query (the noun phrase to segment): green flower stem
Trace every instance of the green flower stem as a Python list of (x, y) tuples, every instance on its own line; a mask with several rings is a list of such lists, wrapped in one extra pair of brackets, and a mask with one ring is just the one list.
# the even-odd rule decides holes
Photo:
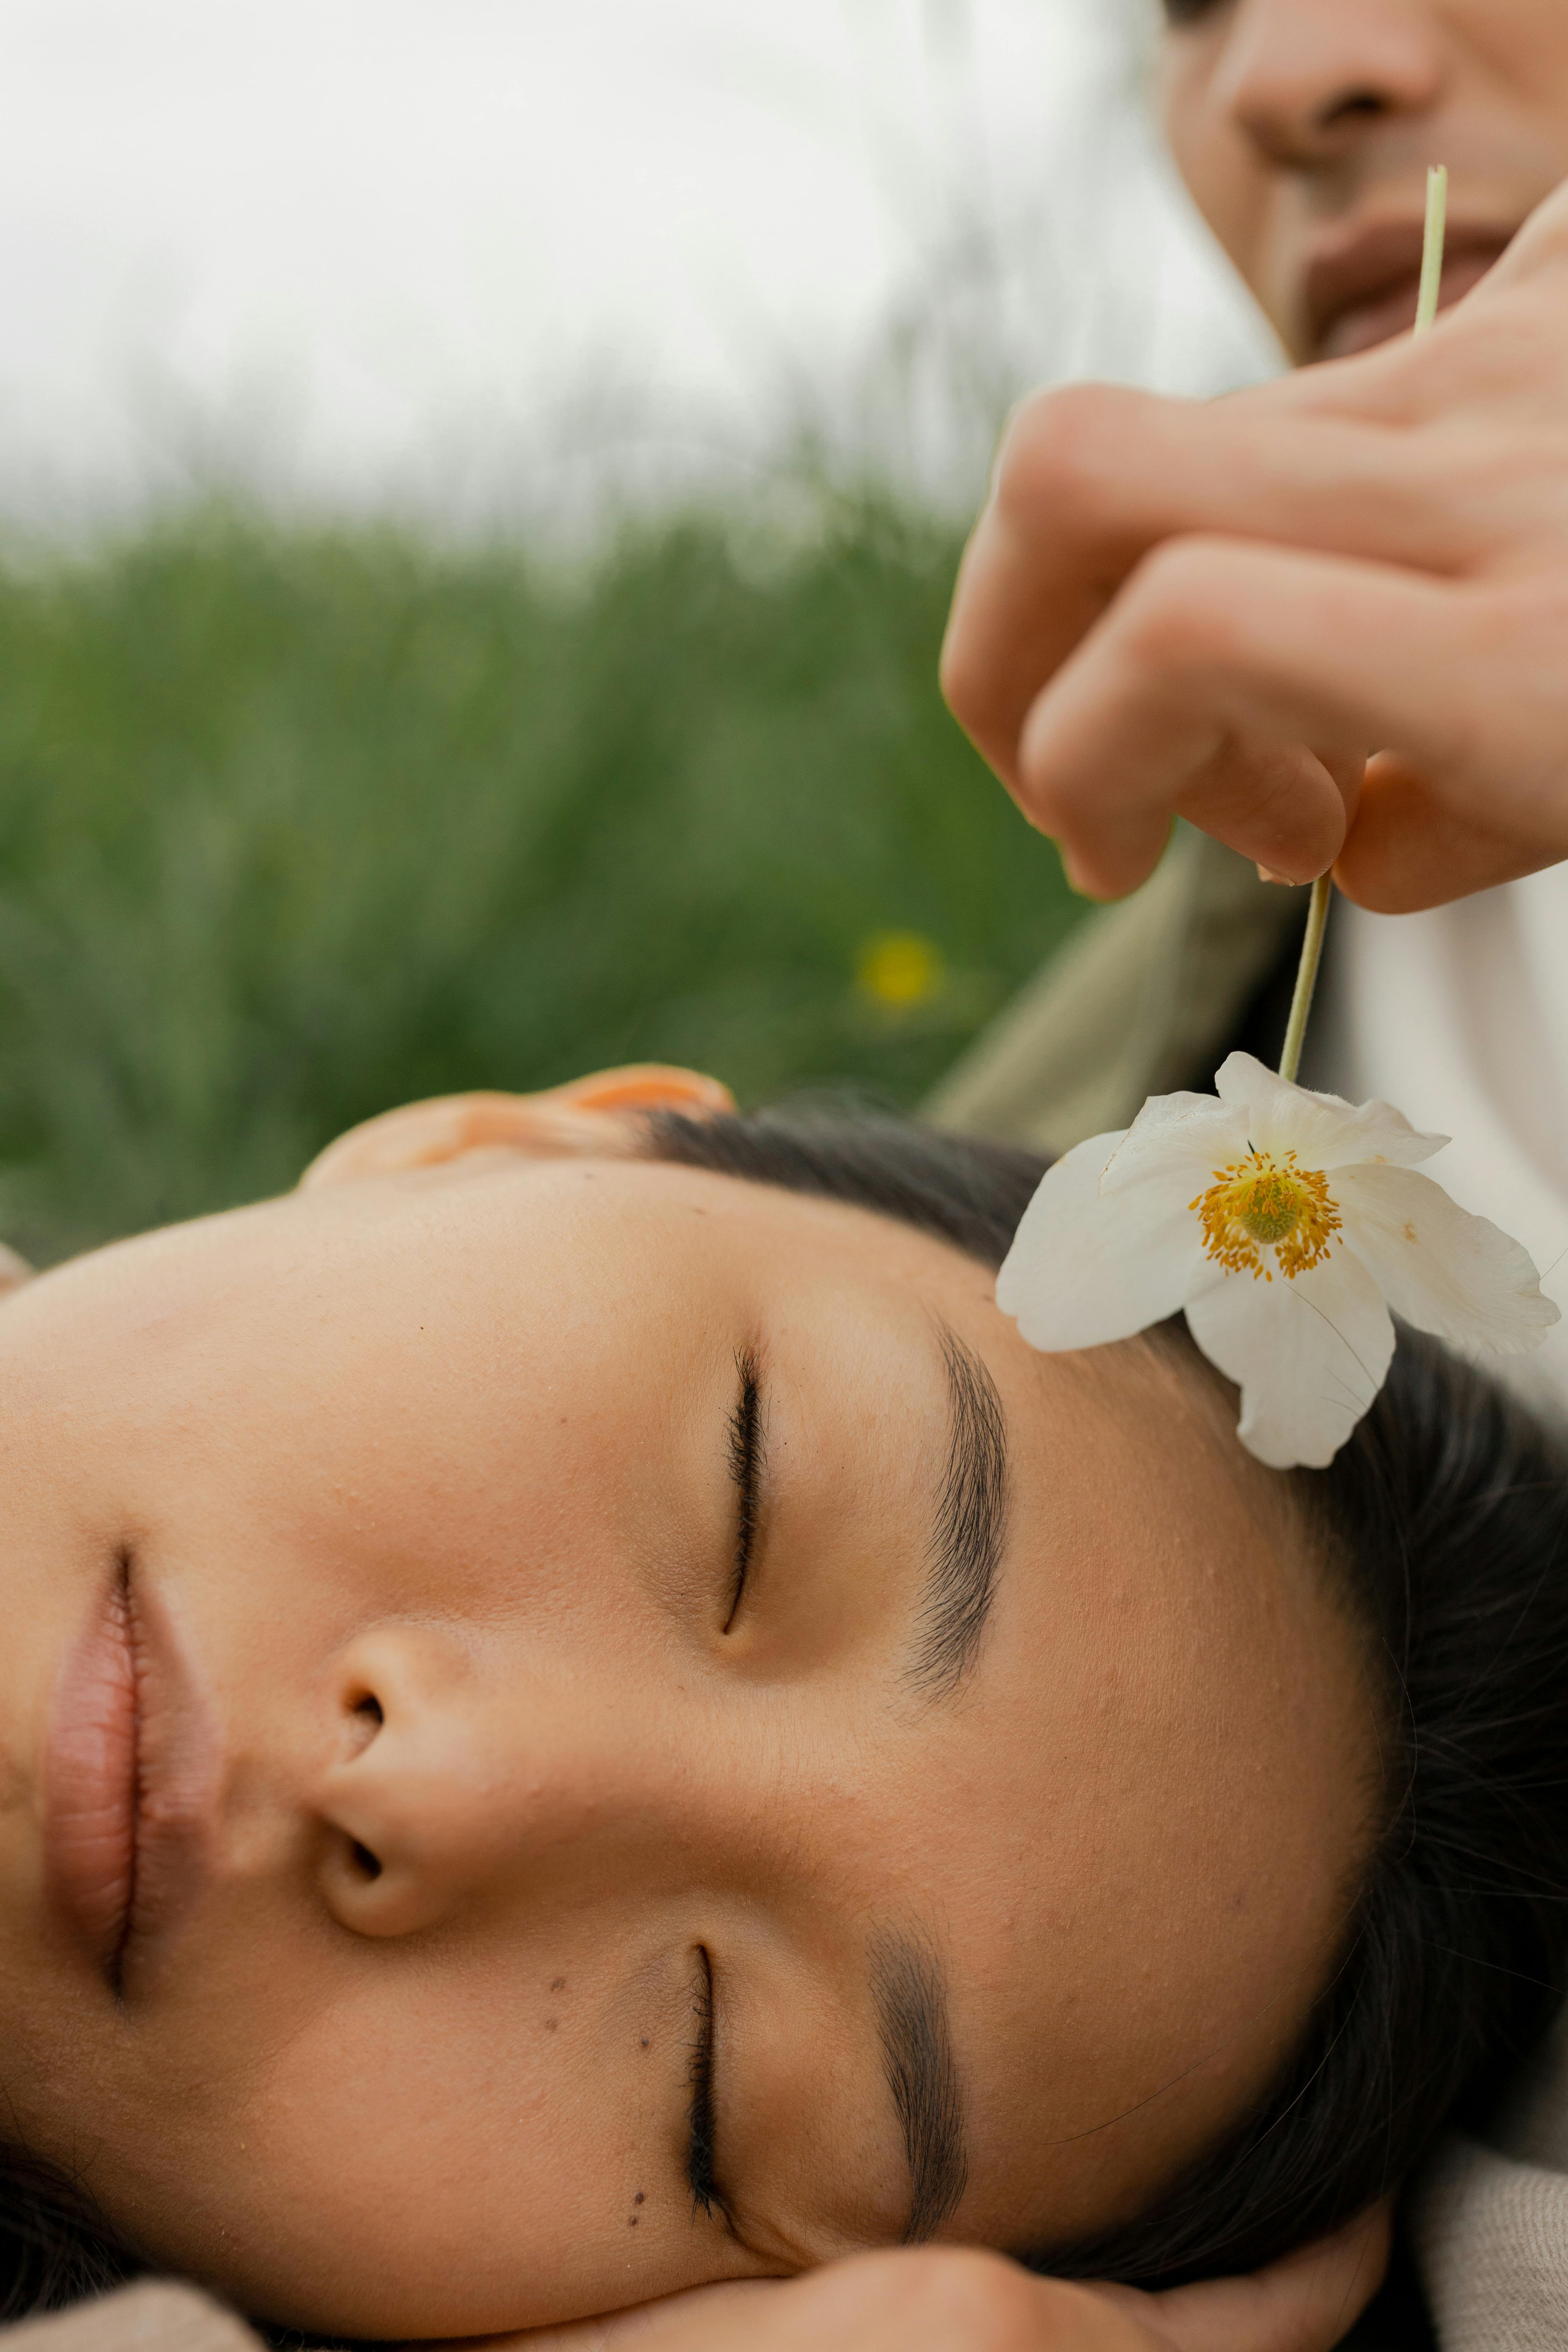
[(1428, 171), (1427, 206), (1422, 271), (1415, 332), (1417, 337), (1426, 333), (1435, 322), (1438, 310), (1446, 244), (1448, 187), (1448, 174), (1445, 166)]
[(1289, 1084), (1296, 1083), (1321, 963), (1332, 890), (1331, 876), (1325, 874), (1313, 884), (1309, 917), (1279, 1075)]
[[(1279, 1072), (1288, 1083), (1296, 1083), (1320, 970), (1332, 889), (1331, 875), (1326, 874), (1315, 881)], [(1447, 236), (1448, 174), (1445, 166), (1429, 170), (1425, 245), (1415, 334), (1419, 337), (1430, 329), (1437, 316)]]

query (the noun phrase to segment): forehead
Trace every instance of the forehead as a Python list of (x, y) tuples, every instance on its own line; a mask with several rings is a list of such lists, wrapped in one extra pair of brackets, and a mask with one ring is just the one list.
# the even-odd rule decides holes
[(325, 1493), (337, 1475), (369, 1480), (412, 1509), (423, 1476), (471, 1517), (496, 1485), (488, 1457), (527, 1425), (584, 1499), (664, 1493), (658, 1460), (691, 1412), (729, 1382), (736, 1354), (765, 1320), (841, 1360), (886, 1420), (896, 1401), (876, 1390), (877, 1360), (900, 1339), (928, 1356), (932, 1306), (998, 1323), (989, 1272), (944, 1245), (873, 1214), (698, 1171), (638, 1161), (512, 1161), (480, 1172), (327, 1188), (120, 1244), (44, 1276), (0, 1306), (0, 1460), (9, 1479), (29, 1479), (53, 1517), (68, 1508), (124, 1514), (143, 1491), (161, 1506), (176, 1470), (187, 1494), (298, 1494), (306, 1464)]
[(763, 1275), (780, 1248), (831, 1256), (854, 1248), (891, 1270), (956, 1258), (948, 1247), (877, 1213), (751, 1181), (650, 1160), (493, 1159), (485, 1154), (470, 1172), (462, 1165), (317, 1189), (132, 1239), (74, 1260), (4, 1299), (0, 1339), (65, 1337), (101, 1318), (121, 1318), (130, 1330), (169, 1343), (270, 1293), (281, 1314), (297, 1311), (306, 1297), (363, 1292), (366, 1305), (390, 1276), (414, 1289), (527, 1268), (534, 1283), (588, 1289), (616, 1279), (638, 1253), (644, 1279), (658, 1284), (668, 1267), (742, 1257)]

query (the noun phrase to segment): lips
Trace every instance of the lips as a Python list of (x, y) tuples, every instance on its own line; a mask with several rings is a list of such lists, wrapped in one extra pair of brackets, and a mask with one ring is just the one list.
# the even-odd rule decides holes
[(95, 1599), (86, 1624), (61, 1667), (49, 1715), (44, 1788), (45, 1878), (54, 1908), (119, 1990), (132, 1952), (163, 1943), (198, 1890), (211, 1802), (214, 1753), (203, 1709), (163, 1614), (123, 1570)]
[[(1303, 295), (1313, 354), (1319, 361), (1348, 357), (1409, 331), (1415, 321), (1425, 226), (1415, 219), (1370, 224), (1321, 247), (1305, 271)], [(1450, 227), (1442, 281), (1441, 306), (1447, 309), (1468, 292), (1497, 261), (1510, 240), (1511, 230), (1490, 226), (1455, 224)]]

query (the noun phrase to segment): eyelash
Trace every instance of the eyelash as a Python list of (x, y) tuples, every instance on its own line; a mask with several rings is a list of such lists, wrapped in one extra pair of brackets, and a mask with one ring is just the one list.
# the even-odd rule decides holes
[(1214, 12), (1217, 0), (1164, 0), (1164, 13), (1167, 24), (1173, 27), (1183, 27), (1195, 23), (1202, 17)]
[(693, 2011), (698, 2021), (698, 2036), (691, 2053), (689, 2072), (689, 2096), (687, 2175), (694, 2208), (711, 2217), (716, 2204), (722, 2217), (723, 2208), (714, 2178), (715, 2126), (713, 2091), (713, 2021), (711, 1961), (706, 1950), (700, 1951), (701, 1975), (695, 1990)]
[(758, 1370), (755, 1357), (748, 1353), (738, 1360), (740, 1395), (730, 1419), (729, 1467), (738, 1497), (734, 1573), (723, 1630), (728, 1633), (738, 1611), (746, 1584), (756, 1532), (761, 1455), (761, 1424)]

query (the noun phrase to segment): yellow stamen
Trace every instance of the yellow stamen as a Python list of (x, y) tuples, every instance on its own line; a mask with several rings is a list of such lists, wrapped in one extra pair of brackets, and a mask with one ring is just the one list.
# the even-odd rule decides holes
[(1264, 1264), (1261, 1247), (1272, 1249), (1277, 1268), (1290, 1279), (1326, 1258), (1342, 1222), (1323, 1172), (1300, 1170), (1293, 1151), (1279, 1157), (1254, 1150), (1245, 1159), (1215, 1172), (1215, 1183), (1189, 1206), (1201, 1215), (1207, 1255), (1229, 1272), (1251, 1272), (1255, 1277), (1272, 1281), (1272, 1268)]

